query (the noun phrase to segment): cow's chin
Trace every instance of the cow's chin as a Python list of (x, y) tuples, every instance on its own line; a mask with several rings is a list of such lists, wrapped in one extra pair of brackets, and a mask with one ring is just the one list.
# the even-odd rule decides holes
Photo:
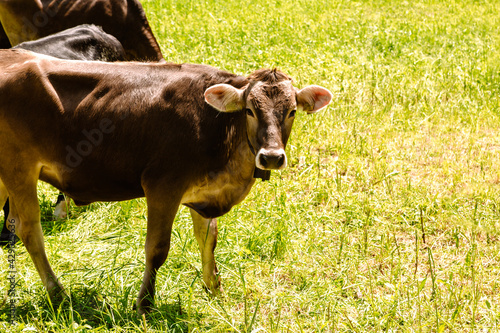
[(280, 148), (281, 149), (267, 149), (261, 148), (256, 155), (255, 162), (257, 168), (264, 170), (279, 170), (284, 169), (287, 165), (287, 158), (284, 149)]

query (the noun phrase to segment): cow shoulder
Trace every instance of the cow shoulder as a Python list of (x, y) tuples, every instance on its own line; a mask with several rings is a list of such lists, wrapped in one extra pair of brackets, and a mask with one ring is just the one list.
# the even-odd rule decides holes
[[(45, 68), (47, 64), (47, 60), (53, 59), (52, 57), (40, 55), (34, 53), (26, 50), (21, 50), (9, 49), (7, 50), (0, 50), (0, 69), (2, 73), (0, 77), (1, 86), (4, 91), (10, 87), (15, 89), (17, 87), (22, 87), (24, 91), (20, 91), (18, 96), (24, 96), (32, 91), (40, 89), (47, 90), (47, 82), (45, 74)], [(30, 86), (31, 91), (26, 91), (25, 86)], [(12, 98), (6, 94), (2, 94), (7, 98)]]

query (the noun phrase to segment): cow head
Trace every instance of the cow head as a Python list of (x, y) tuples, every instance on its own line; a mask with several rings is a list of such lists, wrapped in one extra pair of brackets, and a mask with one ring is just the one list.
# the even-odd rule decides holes
[(286, 167), (287, 161), (285, 150), (297, 109), (311, 114), (319, 111), (329, 104), (332, 98), (330, 91), (320, 86), (312, 85), (299, 90), (292, 85), (292, 79), (281, 71), (263, 69), (255, 72), (248, 77), (249, 84), (240, 89), (227, 84), (217, 84), (205, 90), (205, 99), (208, 104), (222, 112), (246, 112), (248, 141), (255, 154), (255, 161), (256, 167), (265, 170), (282, 169)]

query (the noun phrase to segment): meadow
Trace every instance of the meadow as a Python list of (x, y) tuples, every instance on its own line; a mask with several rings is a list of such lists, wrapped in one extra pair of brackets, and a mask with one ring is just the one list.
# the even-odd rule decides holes
[[(264, 0), (141, 0), (167, 61), (203, 63), (245, 75), (259, 68), (279, 68), (294, 78), (297, 87), (318, 83), (334, 93), (333, 104), (317, 115), (298, 114), (287, 149), (289, 167), (273, 174), (269, 182), (258, 181), (245, 201), (220, 219), (216, 258), (225, 292), (218, 298), (209, 297), (202, 287), (201, 264), (188, 209), (181, 208), (176, 218), (169, 257), (158, 275), (156, 309), (147, 317), (140, 318), (132, 308), (143, 278), (147, 204), (144, 199), (115, 203), (95, 203), (85, 207), (72, 207), (68, 220), (53, 221), (52, 214), (56, 190), (40, 182), (39, 193), (46, 249), (53, 268), (71, 294), (71, 301), (62, 308), (52, 308), (36, 271), (23, 245), (16, 245), (17, 290), (17, 325), (11, 325), (8, 297), (0, 310), (0, 332), (441, 332), (491, 332), (500, 331), (500, 230), (500, 5), (499, 1), (418, 0), (414, 1)], [(7, 250), (3, 250), (0, 289), (5, 295), (9, 289)]]

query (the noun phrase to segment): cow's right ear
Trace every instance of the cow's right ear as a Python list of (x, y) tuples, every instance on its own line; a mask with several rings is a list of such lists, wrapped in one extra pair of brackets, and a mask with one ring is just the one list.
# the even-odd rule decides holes
[(204, 94), (205, 100), (209, 105), (222, 112), (234, 112), (242, 110), (245, 106), (244, 95), (244, 91), (227, 84), (218, 84), (207, 88)]

